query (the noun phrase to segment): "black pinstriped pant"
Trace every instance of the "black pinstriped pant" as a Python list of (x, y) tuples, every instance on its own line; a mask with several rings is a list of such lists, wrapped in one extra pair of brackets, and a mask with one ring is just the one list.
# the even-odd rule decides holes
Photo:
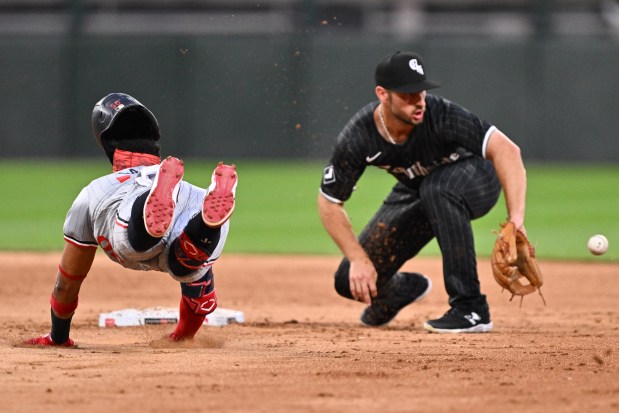
[[(450, 306), (467, 311), (487, 311), (488, 307), (485, 295), (481, 294), (477, 270), (477, 263), (471, 221), (486, 214), (497, 202), (501, 189), (493, 167), (490, 162), (479, 157), (472, 157), (439, 168), (424, 178), (418, 191), (412, 190), (399, 183), (394, 186), (393, 190), (359, 236), (359, 240), (375, 266), (378, 274), (377, 287), (380, 291), (382, 285), (393, 276), (406, 261), (416, 256), (423, 247), (435, 237), (442, 252), (444, 280)], [(335, 287), (340, 295), (352, 299), (349, 286), (349, 262), (344, 258), (335, 275)]]

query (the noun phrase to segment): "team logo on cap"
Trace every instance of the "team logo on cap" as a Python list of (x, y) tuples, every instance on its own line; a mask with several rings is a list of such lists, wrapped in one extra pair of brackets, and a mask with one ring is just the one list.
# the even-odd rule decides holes
[(424, 75), (424, 71), (422, 66), (418, 63), (417, 59), (412, 59), (409, 61), (409, 65), (411, 69), (415, 71), (421, 75)]
[(110, 108), (116, 111), (120, 111), (123, 107), (124, 109), (124, 105), (120, 100), (116, 100), (110, 104)]

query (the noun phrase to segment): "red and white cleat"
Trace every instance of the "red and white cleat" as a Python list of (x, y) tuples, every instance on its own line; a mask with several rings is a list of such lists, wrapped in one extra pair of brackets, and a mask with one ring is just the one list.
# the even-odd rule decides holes
[(59, 344), (54, 342), (51, 338), (49, 333), (43, 336), (34, 338), (24, 341), (24, 345), (25, 344), (40, 346), (51, 346), (70, 347), (74, 347), (75, 345), (74, 341), (69, 338), (65, 343)]
[(238, 178), (235, 165), (226, 165), (220, 162), (212, 174), (212, 180), (204, 200), (202, 210), (202, 219), (207, 226), (216, 228), (222, 226), (230, 217), (234, 211), (235, 203), (235, 194)]
[(167, 157), (161, 164), (154, 180), (153, 185), (145, 203), (143, 212), (146, 231), (153, 237), (158, 238), (163, 237), (167, 232), (173, 220), (179, 186), (184, 174), (184, 166), (182, 160), (172, 157)]

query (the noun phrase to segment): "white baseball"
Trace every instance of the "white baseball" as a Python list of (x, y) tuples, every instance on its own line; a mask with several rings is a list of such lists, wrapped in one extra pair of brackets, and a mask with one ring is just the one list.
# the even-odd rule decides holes
[(588, 248), (592, 254), (596, 255), (600, 255), (604, 254), (607, 250), (609, 245), (608, 239), (603, 235), (593, 235), (588, 241)]

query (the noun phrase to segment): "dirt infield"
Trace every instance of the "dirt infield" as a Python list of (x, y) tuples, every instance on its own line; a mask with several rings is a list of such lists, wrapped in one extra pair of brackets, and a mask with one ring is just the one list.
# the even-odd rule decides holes
[(492, 333), (475, 335), (436, 335), (422, 331), (423, 320), (441, 315), (447, 308), (440, 263), (431, 259), (417, 259), (404, 268), (426, 273), (435, 285), (429, 297), (403, 310), (388, 328), (373, 329), (360, 326), (357, 320), (363, 305), (338, 298), (332, 287), (332, 275), (339, 258), (224, 255), (216, 265), (216, 282), (220, 306), (245, 311), (246, 324), (221, 327), (203, 327), (194, 343), (176, 346), (162, 339), (172, 328), (168, 326), (98, 328), (98, 314), (127, 307), (177, 306), (180, 295), (178, 284), (164, 274), (136, 272), (122, 269), (99, 253), (82, 290), (72, 333), (78, 349), (23, 348), (20, 341), (49, 331), (49, 299), (59, 254), (0, 254), (0, 323), (3, 333), (0, 342), (0, 387), (2, 394), (1, 412), (273, 412), (604, 412), (619, 411), (619, 264), (543, 262), (545, 307), (537, 294), (525, 298), (522, 309), (495, 285), (486, 260), (479, 263), (482, 287), (489, 299), (495, 328)]

